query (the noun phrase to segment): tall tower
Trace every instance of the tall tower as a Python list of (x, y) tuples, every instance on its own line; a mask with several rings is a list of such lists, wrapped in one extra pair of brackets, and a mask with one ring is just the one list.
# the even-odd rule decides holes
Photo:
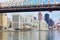
[(22, 29), (24, 27), (22, 25), (24, 21), (24, 19), (21, 14), (13, 14), (12, 17), (12, 28), (17, 29)]
[(45, 20), (48, 25), (49, 23), (49, 14), (45, 14)]
[(49, 27), (49, 28), (53, 28), (54, 22), (50, 17), (49, 19), (49, 25), (48, 23)]
[(7, 16), (6, 18), (7, 14), (5, 13), (0, 13), (0, 29), (7, 28)]
[(38, 18), (38, 20), (42, 20), (42, 15), (39, 11)]
[(39, 31), (40, 29), (40, 25), (41, 27), (40, 22), (42, 19), (42, 15), (40, 11), (38, 15), (39, 27)]

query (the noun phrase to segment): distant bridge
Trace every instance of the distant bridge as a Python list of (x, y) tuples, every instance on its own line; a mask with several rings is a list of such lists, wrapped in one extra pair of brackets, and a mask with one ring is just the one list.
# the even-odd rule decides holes
[(11, 12), (26, 12), (39, 11), (56, 11), (60, 10), (60, 3), (55, 4), (55, 1), (54, 4), (50, 4), (50, 1), (48, 0), (48, 4), (42, 4), (44, 3), (37, 5), (29, 5), (17, 6), (12, 6), (0, 7), (0, 13)]
[(44, 5), (39, 5), (27, 6), (17, 6), (5, 7), (1, 8), (3, 7), (0, 7), (0, 13), (9, 12), (25, 12), (38, 11), (56, 11), (60, 10), (60, 4), (55, 4), (57, 5), (52, 4), (48, 6), (48, 4)]

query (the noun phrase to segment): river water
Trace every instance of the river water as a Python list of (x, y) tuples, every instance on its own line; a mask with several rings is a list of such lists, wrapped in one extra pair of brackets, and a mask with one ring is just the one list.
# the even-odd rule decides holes
[(0, 32), (0, 40), (60, 40), (60, 32), (58, 31), (19, 31), (11, 32), (8, 31), (4, 32)]

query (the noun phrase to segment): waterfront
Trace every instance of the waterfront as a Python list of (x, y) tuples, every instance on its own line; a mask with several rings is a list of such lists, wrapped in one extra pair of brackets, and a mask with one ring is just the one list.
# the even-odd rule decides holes
[(11, 32), (7, 31), (3, 32), (0, 31), (0, 40), (59, 40), (60, 38), (59, 39), (60, 35), (60, 32), (58, 31), (17, 31)]

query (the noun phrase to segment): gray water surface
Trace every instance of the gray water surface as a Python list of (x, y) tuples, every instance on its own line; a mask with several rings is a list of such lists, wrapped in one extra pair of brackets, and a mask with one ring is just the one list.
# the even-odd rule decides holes
[(0, 40), (59, 40), (60, 38), (60, 32), (56, 31), (16, 31), (14, 32), (0, 32)]

